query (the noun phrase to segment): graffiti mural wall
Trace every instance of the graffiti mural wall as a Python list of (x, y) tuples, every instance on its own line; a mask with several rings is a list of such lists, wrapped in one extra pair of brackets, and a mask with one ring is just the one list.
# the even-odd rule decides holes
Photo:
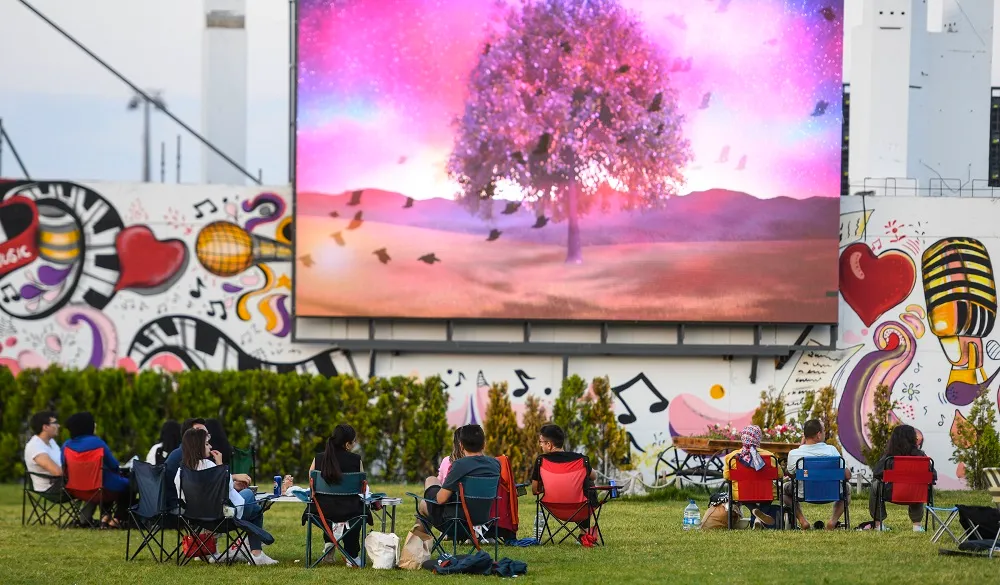
[(14, 370), (57, 363), (72, 367), (158, 367), (172, 371), (187, 369), (264, 369), (334, 374), (347, 365), (333, 350), (290, 344), (291, 245), (290, 189), (260, 190), (237, 187), (109, 184), (82, 184), (67, 182), (4, 182), (0, 184), (0, 224), (5, 242), (0, 248), (0, 363)]
[[(351, 371), (348, 359), (333, 347), (291, 343), (291, 202), (289, 189), (54, 182), (0, 182), (0, 364), (15, 370), (49, 365), (181, 369), (264, 369), (332, 374)], [(794, 414), (806, 393), (832, 383), (838, 390), (840, 440), (851, 463), (856, 465), (866, 438), (865, 423), (876, 385), (889, 384), (899, 405), (894, 415), (923, 432), (927, 452), (936, 460), (943, 487), (961, 487), (962, 470), (951, 463), (951, 431), (983, 383), (997, 391), (996, 373), (1000, 365), (1000, 339), (994, 327), (997, 305), (991, 255), (1000, 255), (997, 231), (991, 221), (1000, 209), (990, 199), (855, 197), (841, 199), (840, 273), (841, 287), (839, 351), (798, 353), (783, 367), (762, 359), (755, 384), (750, 382), (751, 360), (714, 358), (573, 358), (567, 372), (589, 378), (608, 375), (617, 398), (617, 416), (633, 437), (633, 456), (649, 476), (658, 453), (669, 447), (674, 436), (702, 432), (710, 423), (746, 424), (762, 392), (772, 386), (785, 392), (789, 412)], [(537, 396), (550, 410), (563, 378), (563, 363), (560, 357), (378, 354), (375, 375), (442, 375), (451, 395), (450, 423), (482, 422), (490, 383), (507, 381), (517, 410), (528, 396)], [(816, 329), (807, 343), (818, 345), (829, 333)]]

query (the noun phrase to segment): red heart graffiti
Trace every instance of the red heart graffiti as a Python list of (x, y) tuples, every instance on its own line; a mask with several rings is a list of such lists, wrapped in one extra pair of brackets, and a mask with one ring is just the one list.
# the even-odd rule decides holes
[(865, 243), (855, 243), (848, 246), (841, 254), (839, 262), (840, 291), (844, 299), (862, 320), (867, 327), (871, 326), (881, 315), (906, 299), (912, 291), (916, 280), (916, 269), (913, 260), (904, 252), (897, 250), (888, 250), (877, 256)]
[(0, 243), (0, 276), (3, 276), (34, 261), (38, 255), (38, 213), (34, 201), (22, 196), (14, 196), (9, 198), (0, 205), (0, 231), (4, 239)]
[(137, 225), (123, 229), (117, 236), (115, 244), (119, 256), (120, 274), (115, 290), (131, 289), (138, 293), (149, 294), (161, 292), (173, 285), (187, 267), (189, 258), (187, 246), (179, 239), (159, 241), (147, 226)]

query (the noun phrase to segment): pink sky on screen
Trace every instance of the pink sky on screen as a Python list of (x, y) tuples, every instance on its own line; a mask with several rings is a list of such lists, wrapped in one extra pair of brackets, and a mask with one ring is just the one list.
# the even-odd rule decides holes
[[(454, 139), (452, 120), (464, 110), (467, 78), (486, 42), (487, 26), (501, 26), (503, 9), (496, 0), (302, 0), (299, 6), (299, 78), (297, 158), (297, 188), (303, 192), (339, 193), (358, 188), (381, 188), (421, 199), (454, 196), (458, 189), (444, 170)], [(621, 0), (645, 25), (646, 34), (661, 47), (667, 63), (691, 61), (690, 70), (671, 73), (695, 159), (684, 171), (686, 182), (680, 193), (717, 188), (739, 190), (758, 197), (836, 197), (840, 190), (842, 2), (826, 0), (756, 0), (749, 2), (670, 0)], [(830, 21), (822, 11), (831, 6), (838, 17)], [(709, 92), (708, 108), (700, 108)]]

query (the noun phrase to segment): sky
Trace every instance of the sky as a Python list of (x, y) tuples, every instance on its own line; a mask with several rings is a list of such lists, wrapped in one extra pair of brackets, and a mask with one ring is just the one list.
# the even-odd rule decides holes
[[(458, 188), (444, 170), (454, 144), (454, 119), (462, 113), (468, 93), (466, 81), (486, 43), (488, 25), (504, 21), (496, 0), (304, 0), (300, 1), (298, 189), (332, 193), (361, 188), (381, 188), (417, 198), (452, 197)], [(760, 197), (839, 196), (841, 144), (841, 22), (824, 18), (821, 9), (834, 3), (829, 0), (757, 0), (750, 2), (692, 2), (653, 0), (620, 0), (642, 24), (648, 40), (659, 47), (665, 61), (683, 67), (669, 76), (685, 119), (683, 134), (690, 141), (695, 160), (683, 170), (686, 180), (679, 193), (718, 188), (738, 190)], [(812, 116), (817, 107), (826, 112)], [(708, 92), (708, 107), (701, 108)]]
[[(0, 0), (0, 118), (32, 176), (81, 180), (135, 181), (141, 180), (142, 115), (125, 109), (132, 92), (27, 10), (18, 0)], [(28, 0), (142, 87), (163, 89), (170, 109), (195, 129), (200, 127), (202, 1), (164, 2), (160, 0)], [(249, 60), (248, 167), (254, 172), (261, 168), (265, 183), (286, 184), (288, 175), (288, 61), (289, 21), (287, 0), (248, 0), (247, 25)], [(184, 131), (163, 116), (153, 116), (154, 178), (159, 180), (159, 143), (167, 142), (167, 182), (175, 179), (175, 140)], [(201, 156), (194, 139), (184, 134), (182, 141), (182, 181), (199, 182)], [(22, 177), (6, 144), (0, 156), (0, 176)], [(846, 0), (846, 21), (856, 23), (862, 0)], [(1000, 81), (1000, 59), (994, 46), (994, 82)], [(939, 6), (943, 0), (928, 0), (928, 7)], [(745, 0), (732, 0), (731, 9)]]

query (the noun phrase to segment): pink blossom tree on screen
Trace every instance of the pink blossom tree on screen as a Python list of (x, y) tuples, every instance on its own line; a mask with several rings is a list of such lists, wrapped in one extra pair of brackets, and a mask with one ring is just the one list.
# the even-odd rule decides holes
[(465, 113), (456, 121), (458, 132), (447, 170), (461, 186), (460, 201), (487, 219), (493, 214), (493, 200), (510, 186), (537, 215), (568, 224), (567, 263), (582, 263), (580, 217), (591, 210), (602, 185), (622, 193), (624, 209), (648, 209), (661, 205), (683, 184), (682, 169), (691, 159), (689, 142), (682, 135), (683, 116), (678, 112), (676, 94), (671, 86), (664, 54), (644, 33), (640, 20), (616, 0), (524, 0), (522, 7), (509, 12), (502, 30), (490, 34), (470, 77)]

